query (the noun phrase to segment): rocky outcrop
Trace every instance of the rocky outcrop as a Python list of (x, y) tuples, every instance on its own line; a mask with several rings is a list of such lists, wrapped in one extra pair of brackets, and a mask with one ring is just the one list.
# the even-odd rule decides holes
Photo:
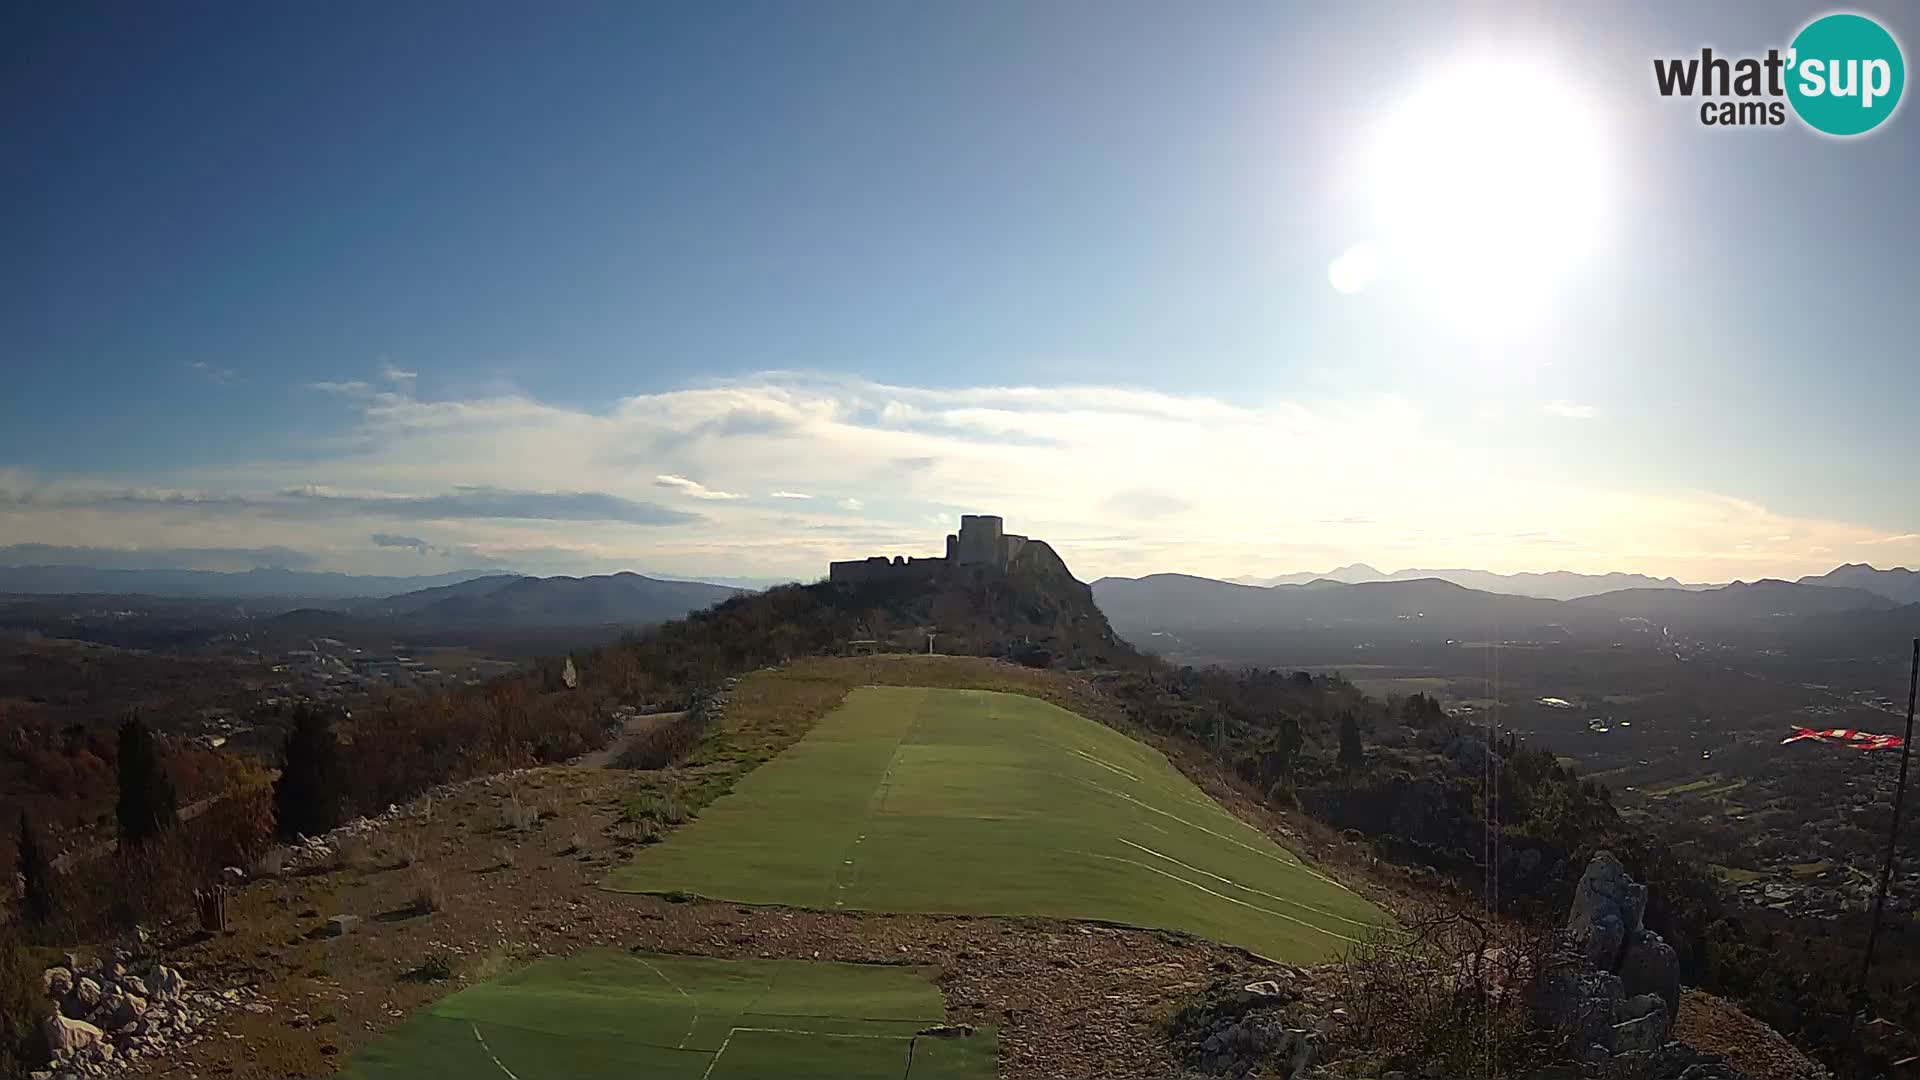
[(1616, 971), (1627, 943), (1641, 933), (1647, 898), (1645, 886), (1633, 881), (1621, 863), (1609, 852), (1602, 851), (1595, 856), (1579, 882), (1565, 928), (1582, 941), (1588, 962), (1596, 969)]
[(1565, 1034), (1580, 1064), (1582, 1075), (1607, 1080), (1744, 1080), (1744, 1075), (1721, 1059), (1668, 1039), (1681, 1006), (1679, 968), (1675, 952), (1658, 934), (1642, 925), (1649, 898), (1645, 886), (1633, 880), (1615, 856), (1603, 851), (1596, 855), (1581, 878), (1556, 950), (1536, 978), (1534, 1004), (1537, 1023)]
[(86, 961), (70, 953), (62, 964), (43, 971), (43, 986), (56, 1011), (44, 1023), (43, 1034), (52, 1059), (48, 1068), (29, 1075), (39, 1080), (103, 1076), (202, 1038), (214, 1014), (241, 1004), (254, 990), (195, 990), (177, 969), (120, 951), (105, 961)]

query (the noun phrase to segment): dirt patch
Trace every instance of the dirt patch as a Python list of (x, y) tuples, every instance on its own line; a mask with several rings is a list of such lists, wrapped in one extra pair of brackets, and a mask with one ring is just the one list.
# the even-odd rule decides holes
[(612, 736), (604, 748), (582, 756), (571, 763), (575, 768), (608, 768), (627, 747), (634, 738), (651, 730), (663, 723), (676, 719), (684, 714), (678, 712), (663, 713), (637, 714), (626, 719), (619, 732)]
[(1736, 1005), (1702, 990), (1685, 989), (1672, 1036), (1706, 1052), (1719, 1054), (1755, 1080), (1827, 1080), (1828, 1072), (1766, 1024), (1746, 1014)]

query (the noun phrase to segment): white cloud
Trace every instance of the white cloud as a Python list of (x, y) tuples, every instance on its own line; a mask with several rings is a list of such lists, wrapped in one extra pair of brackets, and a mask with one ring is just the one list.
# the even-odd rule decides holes
[(734, 500), (743, 497), (738, 494), (712, 489), (686, 477), (668, 474), (663, 474), (655, 476), (655, 486), (674, 489), (697, 499), (710, 500)]
[(1595, 419), (1598, 415), (1598, 410), (1593, 405), (1563, 400), (1554, 400), (1543, 406), (1543, 411), (1549, 415), (1570, 419)]
[(297, 546), (338, 569), (399, 570), (414, 550), (370, 545), (370, 534), (426, 538), (455, 555), (545, 572), (631, 568), (664, 573), (818, 577), (829, 560), (871, 554), (937, 554), (961, 513), (1001, 513), (1012, 531), (1053, 541), (1081, 577), (1166, 571), (1257, 576), (1364, 561), (1382, 566), (1477, 566), (1492, 570), (1631, 570), (1705, 581), (1821, 573), (1842, 561), (1920, 561), (1920, 536), (1789, 514), (1712, 493), (1592, 488), (1572, 470), (1539, 478), (1491, 449), (1452, 439), (1447, 423), (1394, 396), (1244, 403), (1118, 387), (909, 387), (818, 375), (771, 374), (630, 397), (593, 409), (556, 406), (507, 389), (458, 400), (421, 400), (409, 384), (325, 383), (356, 415), (351, 428), (314, 439), (299, 461), (236, 459), (167, 476), (50, 478), (0, 466), (0, 534), (20, 543), (246, 549)]
[(401, 369), (389, 364), (382, 364), (379, 374), (381, 380), (389, 382), (410, 384), (418, 378), (418, 372)]

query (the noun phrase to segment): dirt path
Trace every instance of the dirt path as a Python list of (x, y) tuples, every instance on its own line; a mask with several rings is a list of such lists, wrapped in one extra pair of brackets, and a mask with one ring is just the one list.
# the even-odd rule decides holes
[(589, 753), (570, 763), (575, 768), (598, 769), (609, 767), (626, 748), (633, 738), (665, 722), (679, 718), (684, 712), (664, 712), (638, 715), (629, 718), (618, 733), (611, 738), (603, 749)]

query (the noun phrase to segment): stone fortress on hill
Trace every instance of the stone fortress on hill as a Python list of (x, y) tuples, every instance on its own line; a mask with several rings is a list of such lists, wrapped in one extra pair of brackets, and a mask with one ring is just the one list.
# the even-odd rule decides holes
[[(1030, 543), (1027, 537), (1005, 533), (1002, 518), (995, 515), (962, 515), (959, 533), (946, 535), (945, 557), (872, 556), (865, 559), (830, 562), (829, 581), (838, 584), (863, 584), (931, 579), (959, 571), (1002, 575)], [(1046, 548), (1045, 544), (1033, 542), (1037, 548)]]

